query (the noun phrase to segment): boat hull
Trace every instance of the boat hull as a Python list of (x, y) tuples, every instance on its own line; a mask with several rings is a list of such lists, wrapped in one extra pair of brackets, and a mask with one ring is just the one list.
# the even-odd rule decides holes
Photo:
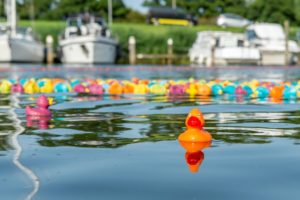
[(1, 38), (0, 39), (0, 47), (1, 51), (0, 58), (0, 62), (33, 62), (31, 63), (38, 62), (42, 62), (44, 58), (44, 46), (40, 43), (35, 41), (23, 39), (24, 38), (15, 38), (3, 37)]
[(76, 37), (65, 39), (60, 41), (60, 46), (62, 54), (61, 58), (63, 63), (81, 63), (85, 64), (96, 63), (108, 63), (106, 64), (114, 63), (116, 58), (116, 49), (117, 43), (113, 39), (96, 36), (76, 36)]

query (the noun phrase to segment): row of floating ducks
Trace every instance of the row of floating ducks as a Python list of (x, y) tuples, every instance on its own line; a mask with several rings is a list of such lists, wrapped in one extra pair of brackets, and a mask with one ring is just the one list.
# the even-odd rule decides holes
[[(212, 138), (211, 134), (204, 130), (205, 121), (203, 115), (199, 109), (194, 108), (190, 112), (187, 117), (185, 121), (186, 129), (184, 132), (179, 135), (178, 140), (181, 145), (186, 151), (185, 158), (190, 170), (190, 171), (194, 173), (198, 171), (199, 167), (204, 159), (204, 154), (202, 150), (211, 146)], [(45, 95), (41, 95), (36, 102), (36, 107), (26, 106), (25, 110), (27, 122), (27, 126), (29, 127), (33, 126), (37, 121), (41, 129), (48, 128), (48, 123), (51, 118), (52, 113), (49, 108), (51, 103)]]
[(29, 94), (42, 93), (49, 93), (70, 92), (85, 93), (97, 95), (108, 94), (112, 95), (131, 94), (136, 94), (140, 95), (147, 94), (159, 95), (182, 96), (186, 95), (193, 96), (199, 95), (202, 96), (219, 96), (224, 94), (240, 96), (247, 96), (253, 98), (264, 98), (268, 97), (285, 99), (300, 98), (300, 81), (274, 82), (261, 81), (253, 80), (248, 82), (244, 82), (224, 80), (225, 81), (215, 80), (209, 81), (192, 79), (184, 80), (142, 80), (137, 78), (133, 78), (130, 80), (123, 80), (109, 79), (105, 80), (101, 79), (86, 79), (82, 80), (76, 79), (45, 78), (31, 79), (10, 80), (4, 79), (0, 80), (0, 93), (25, 93)]

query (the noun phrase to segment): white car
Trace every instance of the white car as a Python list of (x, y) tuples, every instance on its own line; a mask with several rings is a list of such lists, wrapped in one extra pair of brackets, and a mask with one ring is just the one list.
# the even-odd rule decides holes
[(227, 13), (225, 14), (221, 14), (217, 19), (217, 24), (218, 26), (227, 27), (243, 27), (247, 26), (251, 24), (251, 21), (240, 16), (235, 14)]

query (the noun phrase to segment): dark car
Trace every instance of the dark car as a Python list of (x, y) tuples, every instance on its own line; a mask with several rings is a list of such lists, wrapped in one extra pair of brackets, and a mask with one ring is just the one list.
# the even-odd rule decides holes
[(147, 18), (147, 22), (148, 24), (161, 25), (180, 25), (184, 26), (193, 25), (197, 25), (198, 23), (198, 18), (195, 16), (191, 14), (186, 13), (183, 9), (179, 8), (174, 9), (170, 7), (151, 7), (148, 12)]

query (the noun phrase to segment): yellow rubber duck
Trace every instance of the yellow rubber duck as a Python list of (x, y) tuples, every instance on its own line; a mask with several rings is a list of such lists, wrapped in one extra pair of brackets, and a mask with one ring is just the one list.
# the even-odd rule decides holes
[(148, 85), (142, 84), (136, 84), (138, 85), (134, 85), (134, 94), (147, 94), (149, 90), (147, 86)]
[(36, 82), (32, 79), (29, 80), (25, 83), (23, 87), (24, 87), (24, 92), (28, 94), (40, 93), (38, 92), (40, 91), (38, 86)]
[(0, 93), (1, 93), (5, 94), (10, 93), (11, 89), (11, 84), (12, 86), (11, 82), (10, 82), (7, 80), (2, 80), (1, 84), (0, 85)]
[(46, 80), (44, 84), (40, 89), (40, 92), (43, 93), (52, 93), (54, 91), (54, 87), (52, 83), (52, 81), (48, 80)]
[(150, 87), (150, 91), (152, 94), (159, 95), (165, 95), (167, 92), (167, 90), (165, 86), (163, 85), (157, 84), (155, 84)]

